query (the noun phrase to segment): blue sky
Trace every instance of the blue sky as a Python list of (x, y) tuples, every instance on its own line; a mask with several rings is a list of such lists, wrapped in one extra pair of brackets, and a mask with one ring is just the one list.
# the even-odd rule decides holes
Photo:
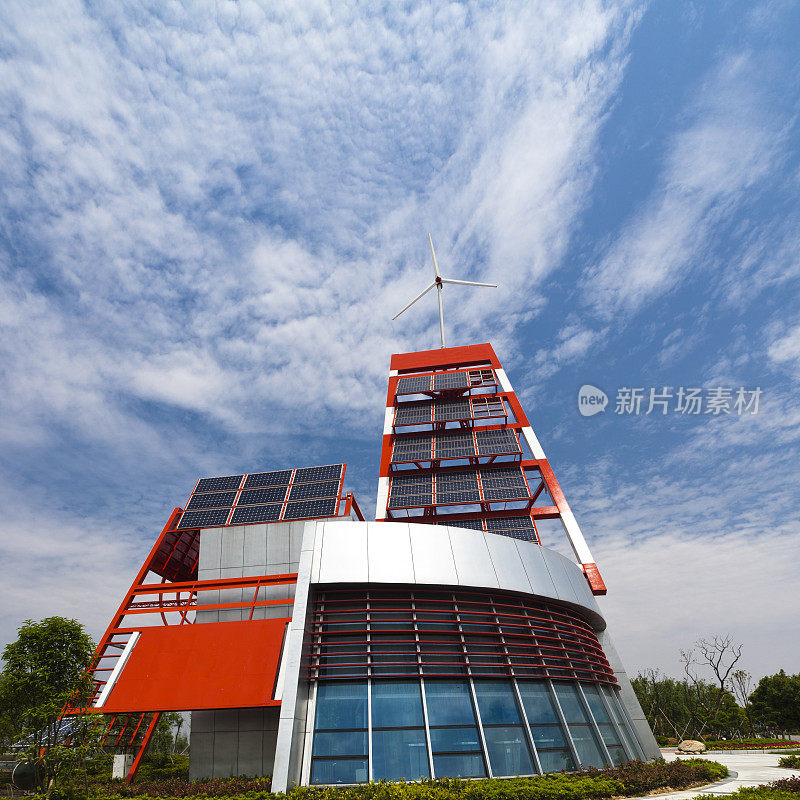
[[(58, 613), (78, 617), (98, 636), (171, 509), (182, 504), (198, 476), (341, 461), (364, 508), (374, 504), (389, 354), (437, 346), (434, 296), (392, 324), (391, 317), (430, 280), (426, 235), (431, 230), (444, 273), (499, 284), (498, 290), (455, 289), (446, 300), (450, 343), (492, 342), (515, 384), (610, 587), (604, 605), (630, 671), (653, 665), (677, 674), (677, 653), (699, 636), (728, 632), (745, 644), (745, 667), (757, 675), (800, 668), (797, 626), (800, 320), (799, 8), (790, 2), (581, 2), (286, 4), (239, 2), (5, 2), (0, 9), (0, 552), (5, 568), (0, 597), (0, 642), (10, 640), (22, 619)], [(614, 395), (622, 387), (762, 387), (757, 415), (614, 415)], [(576, 390), (588, 382), (612, 397), (607, 412), (585, 419), (577, 411)]]

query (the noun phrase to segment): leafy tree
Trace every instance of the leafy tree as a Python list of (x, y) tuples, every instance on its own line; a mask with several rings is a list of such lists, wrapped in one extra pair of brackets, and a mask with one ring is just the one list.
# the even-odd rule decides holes
[(17, 640), (5, 646), (2, 657), (3, 665), (0, 674), (0, 716), (7, 720), (11, 728), (11, 738), (25, 745), (30, 758), (38, 762), (43, 782), (53, 778), (77, 757), (76, 749), (64, 748), (65, 731), (71, 727), (70, 738), (74, 744), (80, 728), (84, 734), (91, 727), (87, 724), (68, 724), (58, 718), (66, 703), (72, 698), (78, 705), (87, 703), (92, 688), (86, 672), (94, 651), (94, 644), (79, 622), (61, 617), (50, 617), (37, 622), (28, 619), (19, 629)]
[(800, 674), (794, 675), (788, 675), (782, 670), (777, 674), (763, 677), (750, 696), (750, 701), (753, 715), (757, 723), (771, 730), (786, 731), (800, 731)]

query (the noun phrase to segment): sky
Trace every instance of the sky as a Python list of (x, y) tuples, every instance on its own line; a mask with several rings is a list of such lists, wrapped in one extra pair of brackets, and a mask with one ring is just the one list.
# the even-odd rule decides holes
[[(426, 235), (431, 232), (444, 275), (499, 284), (497, 290), (449, 287), (445, 298), (448, 345), (491, 341), (530, 417), (610, 591), (600, 602), (629, 673), (651, 667), (679, 676), (679, 652), (704, 635), (729, 634), (744, 645), (742, 665), (754, 675), (799, 671), (800, 542), (800, 256), (800, 7), (790, 2), (537, 0), (449, 3), (379, 2), (277, 4), (252, 0), (6, 0), (0, 6), (0, 431), (0, 645), (13, 640), (22, 620), (58, 614), (79, 619), (99, 637), (162, 526), (200, 477), (347, 461), (347, 485), (369, 511), (374, 507), (389, 355), (438, 346), (436, 299), (431, 293), (394, 323), (390, 318), (432, 279)], [(606, 410), (590, 417), (579, 414), (578, 389), (586, 383), (607, 393)], [(700, 414), (677, 411), (679, 388), (700, 389)], [(625, 412), (621, 390), (639, 388), (644, 399), (639, 413)], [(760, 391), (757, 411), (735, 406), (736, 390)], [(732, 392), (727, 412), (713, 413), (712, 396)], [(673, 397), (650, 408), (650, 390)]]

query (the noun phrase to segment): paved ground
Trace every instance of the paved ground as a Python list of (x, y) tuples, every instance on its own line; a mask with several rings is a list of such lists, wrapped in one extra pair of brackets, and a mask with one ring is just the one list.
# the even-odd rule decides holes
[[(717, 761), (728, 767), (730, 773), (736, 773), (736, 777), (729, 777), (721, 782), (710, 787), (670, 793), (653, 797), (673, 798), (677, 800), (688, 800), (700, 794), (728, 795), (745, 786), (755, 786), (794, 775), (800, 775), (800, 770), (785, 769), (777, 766), (778, 760), (781, 756), (759, 751), (714, 751), (696, 757)], [(663, 756), (667, 761), (674, 760), (677, 756), (674, 750), (662, 750)]]

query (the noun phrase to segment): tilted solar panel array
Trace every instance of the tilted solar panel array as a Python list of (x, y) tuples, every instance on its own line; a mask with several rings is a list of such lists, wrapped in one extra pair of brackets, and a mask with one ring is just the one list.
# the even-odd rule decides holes
[[(485, 531), (532, 541), (539, 541), (529, 508), (533, 501), (521, 463), (522, 451), (517, 431), (509, 423), (509, 411), (503, 396), (499, 394), (497, 378), (493, 369), (460, 369), (399, 377), (397, 381), (394, 406), (390, 477), (387, 513), (389, 517), (444, 524)], [(418, 426), (416, 431), (407, 430), (411, 426)]]
[(329, 517), (336, 514), (340, 498), (344, 472), (344, 464), (322, 466), (207, 478), (198, 481), (176, 529), (187, 529)]

